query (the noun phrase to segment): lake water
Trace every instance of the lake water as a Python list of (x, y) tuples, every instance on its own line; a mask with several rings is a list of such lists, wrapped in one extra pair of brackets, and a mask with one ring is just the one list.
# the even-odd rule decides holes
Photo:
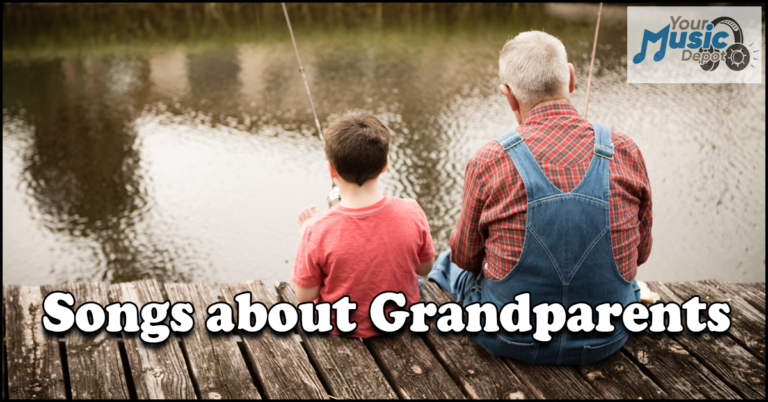
[[(314, 203), (323, 211), (330, 182), (291, 41), (279, 5), (114, 5), (27, 7), (3, 7), (3, 283), (31, 285), (56, 284), (66, 281), (123, 281), (152, 277), (162, 281), (238, 282), (252, 279), (289, 280), (299, 234), (295, 218), (299, 209)], [(515, 127), (514, 117), (498, 90), (498, 55), (504, 43), (521, 31), (539, 29), (561, 38), (576, 69), (577, 84), (571, 102), (582, 111), (597, 7), (573, 5), (290, 5), (290, 15), (321, 123), (352, 106), (374, 112), (392, 130), (391, 167), (381, 178), (385, 194), (416, 199), (427, 214), (437, 250), (443, 250), (459, 216), (465, 163), (478, 147)], [(630, 85), (626, 83), (626, 7), (604, 7), (589, 106), (589, 119), (625, 132), (635, 140), (644, 155), (653, 190), (653, 253), (638, 271), (638, 279), (668, 281), (715, 279), (740, 282), (765, 280), (765, 84), (682, 85)]]

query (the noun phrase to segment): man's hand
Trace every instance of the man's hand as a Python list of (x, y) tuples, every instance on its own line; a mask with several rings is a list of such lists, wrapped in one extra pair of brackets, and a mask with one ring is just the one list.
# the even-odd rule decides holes
[(318, 214), (317, 208), (313, 205), (310, 207), (304, 209), (300, 211), (297, 217), (297, 221), (299, 225), (300, 233), (303, 234), (307, 224), (312, 219)]
[(641, 302), (651, 304), (658, 302), (660, 300), (660, 296), (656, 292), (652, 292), (646, 283), (641, 281), (636, 281), (641, 290), (640, 294)]

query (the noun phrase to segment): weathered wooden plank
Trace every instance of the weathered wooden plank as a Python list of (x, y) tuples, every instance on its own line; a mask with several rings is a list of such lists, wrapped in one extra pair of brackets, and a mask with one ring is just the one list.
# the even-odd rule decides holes
[(654, 382), (667, 392), (670, 397), (677, 399), (741, 399), (739, 395), (732, 390), (679, 344), (665, 333), (654, 334), (647, 331), (646, 332), (633, 334), (625, 344), (622, 349), (635, 360), (637, 364), (644, 368)]
[[(527, 389), (501, 358), (490, 354), (465, 334), (443, 334), (437, 331), (435, 327), (436, 320), (430, 320), (430, 331), (426, 333), (424, 338), (426, 343), (454, 380), (462, 389), (467, 396), (472, 399), (530, 399), (534, 397), (533, 393)], [(432, 282), (425, 282), (421, 301), (428, 302), (433, 302), (439, 305), (455, 300), (438, 285)]]
[(3, 296), (3, 301), (0, 307), (0, 316), (2, 316), (2, 319), (0, 319), (0, 326), (2, 326), (2, 348), (0, 352), (2, 355), (2, 398), (4, 401), (7, 397), (6, 396), (7, 368), (6, 353), (5, 354), (6, 346), (5, 323), (5, 299)]
[(759, 291), (749, 284), (743, 283), (719, 282), (720, 287), (727, 294), (735, 295), (743, 299), (758, 310), (761, 314), (765, 315), (765, 293)]
[(183, 302), (189, 302), (193, 304), (195, 325), (189, 333), (176, 335), (182, 344), (191, 369), (192, 379), (195, 383), (202, 399), (261, 399), (233, 334), (212, 334), (207, 331), (205, 325), (207, 317), (207, 306), (219, 302), (210, 283), (195, 283), (191, 284), (175, 283), (164, 283), (165, 291), (172, 303)]
[[(740, 288), (731, 283), (724, 283), (713, 279), (709, 279), (698, 282), (691, 282), (695, 284), (703, 284), (718, 291), (721, 295), (725, 295), (732, 300), (734, 295), (738, 295), (737, 300), (739, 300), (739, 304), (747, 306), (752, 310), (756, 310), (756, 314), (760, 317), (764, 317), (765, 313), (758, 307), (752, 306), (750, 302), (740, 295), (747, 293), (749, 293), (753, 296), (761, 300), (765, 299), (764, 291), (756, 289), (752, 287), (746, 286), (742, 287), (749, 290), (737, 290)], [(737, 293), (733, 293), (735, 289)]]
[(765, 314), (766, 306), (766, 293), (765, 282), (758, 283), (733, 283), (737, 286), (748, 291), (756, 297), (757, 299), (750, 298), (748, 301), (754, 305), (758, 310)]
[[(266, 397), (270, 399), (327, 399), (328, 396), (306, 354), (293, 333), (277, 334), (266, 325), (265, 328), (257, 333), (240, 333), (246, 348), (248, 358), (252, 364), (264, 391)], [(270, 287), (262, 280), (241, 283), (229, 284), (222, 284), (221, 289), (227, 302), (237, 311), (237, 307), (233, 297), (243, 292), (251, 292), (252, 303), (261, 302), (268, 308), (277, 302), (277, 297), (270, 291)]]
[(690, 282), (672, 283), (665, 285), (683, 300), (687, 300), (696, 295), (700, 296), (701, 300), (706, 303), (721, 302), (728, 302), (731, 308), (730, 316), (732, 327), (726, 332), (739, 343), (765, 362), (765, 316), (758, 311), (743, 299), (730, 297), (712, 285), (703, 281), (701, 282)]
[[(309, 355), (328, 389), (329, 394), (339, 399), (397, 399), (397, 395), (389, 384), (370, 353), (360, 338), (345, 337), (314, 333), (306, 333), (298, 326), (299, 334)], [(282, 300), (298, 306), (298, 302), (293, 284), (282, 282), (276, 286), (277, 292)]]
[(739, 283), (737, 284), (744, 287), (750, 289), (760, 296), (765, 297), (766, 293), (766, 283), (764, 282), (742, 282), (744, 283)]
[(591, 364), (577, 367), (581, 373), (599, 393), (603, 398), (610, 399), (669, 399), (669, 395), (640, 370), (628, 357), (619, 351), (605, 359)]
[[(196, 399), (194, 388), (187, 369), (183, 354), (175, 336), (171, 334), (170, 338), (161, 344), (149, 344), (142, 341), (139, 337), (139, 333), (133, 334), (123, 333), (123, 339), (138, 399)], [(111, 284), (111, 302), (132, 302), (139, 308), (150, 302), (164, 302), (162, 295), (155, 279), (127, 283)]]
[[(66, 352), (72, 399), (129, 399), (129, 393), (119, 349), (117, 336), (107, 333), (103, 327), (100, 331), (90, 334), (74, 329), (68, 332), (65, 336)], [(85, 302), (95, 302), (102, 306), (109, 305), (108, 293), (108, 286), (104, 283), (66, 283), (61, 285), (61, 291), (72, 293), (75, 300), (75, 311)]]
[(580, 373), (572, 366), (540, 365), (529, 364), (511, 359), (505, 358), (503, 359), (520, 379), (534, 394), (537, 399), (595, 399), (599, 397), (598, 393)]
[(6, 287), (5, 325), (7, 334), (6, 341), (8, 357), (8, 395), (10, 399), (65, 399), (66, 393), (59, 347), (56, 334), (49, 333), (42, 328), (42, 304), (45, 297), (53, 290), (51, 286), (31, 287), (13, 285)]
[[(720, 333), (712, 333), (706, 330), (700, 333), (693, 333), (686, 329), (683, 333), (669, 334), (709, 369), (744, 398), (753, 399), (762, 399), (765, 395), (765, 364), (741, 346), (732, 338), (726, 334)], [(681, 304), (685, 301), (663, 284), (655, 282), (648, 282), (649, 287), (660, 295), (662, 301)], [(706, 322), (706, 312), (702, 312), (702, 322)]]
[[(740, 286), (736, 284), (728, 282), (723, 282), (711, 279), (701, 281), (701, 283), (714, 287), (717, 290), (730, 298), (736, 298), (743, 301), (751, 306), (763, 316), (765, 315), (764, 308), (764, 304), (765, 296), (764, 291), (748, 286)], [(753, 305), (750, 301), (749, 298), (754, 298), (757, 303), (758, 301), (758, 306)]]
[(400, 399), (465, 399), (460, 389), (452, 379), (429, 349), (421, 338), (406, 330), (403, 330), (396, 334), (389, 334), (366, 339), (365, 342)]
[(5, 354), (6, 346), (5, 319), (5, 297), (3, 297), (3, 301), (0, 307), (0, 315), (3, 319), (0, 319), (0, 326), (2, 326), (2, 350), (1, 348), (0, 353), (2, 356), (2, 398), (3, 400), (7, 399), (6, 395), (7, 369), (6, 352)]

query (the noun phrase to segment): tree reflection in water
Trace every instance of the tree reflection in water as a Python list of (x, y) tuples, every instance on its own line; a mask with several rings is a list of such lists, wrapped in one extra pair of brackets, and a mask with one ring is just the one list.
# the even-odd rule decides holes
[(30, 148), (24, 154), (24, 179), (44, 226), (55, 233), (63, 233), (74, 238), (92, 239), (99, 244), (99, 273), (87, 268), (82, 278), (75, 277), (70, 280), (105, 280), (118, 282), (140, 278), (152, 277), (162, 280), (187, 280), (189, 273), (175, 269), (177, 252), (159, 239), (144, 239), (152, 232), (140, 232), (137, 223), (142, 221), (150, 205), (141, 175), (139, 150), (136, 144), (135, 119), (145, 105), (149, 92), (147, 62), (138, 59), (119, 57), (101, 58), (89, 57), (22, 63), (4, 63), (4, 74), (13, 75), (14, 80), (4, 80), (3, 96), (5, 108), (15, 109), (5, 104), (8, 99), (23, 107), (23, 117), (33, 129)]

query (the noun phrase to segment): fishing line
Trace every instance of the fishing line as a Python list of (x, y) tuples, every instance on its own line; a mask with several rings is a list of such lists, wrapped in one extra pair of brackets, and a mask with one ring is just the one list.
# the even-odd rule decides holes
[[(317, 116), (313, 101), (308, 84), (303, 66), (295, 39), (294, 35), (285, 3), (281, 3), (289, 30), (300, 68), (299, 71), (301, 72), (310, 103), (319, 136), (324, 145), (324, 138), (319, 120)], [(331, 190), (327, 196), (327, 200), (329, 207), (334, 206), (340, 202), (341, 198), (339, 189), (333, 180)]]
[(300, 67), (299, 71), (301, 72), (309, 99), (315, 122), (321, 140), (324, 141), (322, 132), (321, 128), (315, 109), (306, 77), (297, 46), (287, 10), (285, 4), (286, 3), (281, 3), (287, 23), (291, 37), (298, 61)]
[(596, 45), (598, 37), (599, 27), (601, 14), (603, 3), (601, 2), (599, 6), (596, 29), (591, 58), (587, 88), (586, 93), (585, 107), (585, 111), (583, 117), (585, 120), (587, 117), (588, 106), (591, 84), (592, 76), (596, 50)]

